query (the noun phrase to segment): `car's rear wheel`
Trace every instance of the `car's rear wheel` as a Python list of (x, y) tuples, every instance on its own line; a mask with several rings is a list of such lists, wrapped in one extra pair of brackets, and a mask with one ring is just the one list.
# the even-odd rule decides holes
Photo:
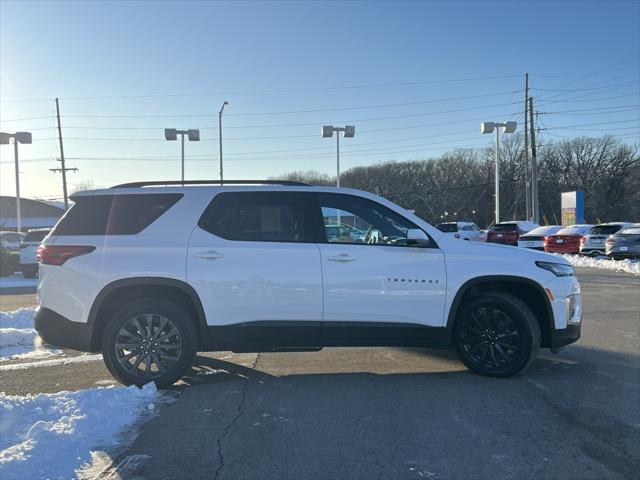
[(527, 305), (511, 294), (500, 292), (488, 292), (471, 299), (457, 317), (454, 327), (454, 344), (461, 361), (472, 371), (482, 375), (496, 377), (508, 377), (514, 375), (528, 367), (535, 358), (539, 349), (541, 333), (536, 318)]
[(140, 386), (153, 381), (158, 388), (168, 387), (181, 378), (190, 367), (197, 348), (197, 335), (193, 324), (186, 313), (178, 305), (159, 299), (145, 299), (130, 303), (120, 308), (108, 322), (102, 337), (102, 353), (107, 368), (116, 379), (126, 385), (134, 384)]
[(25, 278), (32, 279), (36, 278), (38, 275), (38, 269), (36, 268), (34, 269), (27, 269), (23, 270), (23, 275)]

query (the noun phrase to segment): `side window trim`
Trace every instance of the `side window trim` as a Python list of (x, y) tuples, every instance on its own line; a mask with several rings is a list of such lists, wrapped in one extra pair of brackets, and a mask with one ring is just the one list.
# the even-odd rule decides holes
[[(382, 246), (391, 247), (418, 248), (422, 249), (427, 248), (439, 248), (437, 244), (431, 235), (412, 221), (401, 214), (373, 200), (353, 194), (326, 192), (313, 193), (315, 200), (315, 205), (314, 209), (317, 213), (314, 223), (318, 225), (318, 239), (317, 243), (321, 244), (344, 245), (359, 245), (378, 247)], [(320, 195), (332, 195), (355, 198), (359, 200), (373, 204), (379, 207), (384, 211), (388, 211), (400, 217), (405, 221), (413, 228), (421, 230), (430, 238), (430, 245), (373, 244), (363, 243), (333, 242), (329, 242), (326, 233), (322, 211), (322, 205), (319, 199)]]
[[(311, 228), (307, 221), (307, 217), (309, 210), (308, 202), (305, 197), (310, 194), (299, 191), (268, 191), (248, 190), (245, 191), (217, 192), (213, 197), (201, 215), (197, 223), (198, 227), (212, 235), (230, 242), (278, 243), (296, 244), (305, 243), (317, 243), (316, 238), (316, 234)], [(285, 193), (298, 198), (302, 204), (302, 215), (305, 220), (302, 231), (303, 240), (258, 239), (231, 238), (214, 231), (207, 226), (207, 222), (218, 202), (223, 201), (222, 197), (225, 195), (235, 195), (233, 202), (235, 208), (239, 208), (239, 197), (243, 194), (251, 194), (254, 193), (264, 194), (275, 193)]]

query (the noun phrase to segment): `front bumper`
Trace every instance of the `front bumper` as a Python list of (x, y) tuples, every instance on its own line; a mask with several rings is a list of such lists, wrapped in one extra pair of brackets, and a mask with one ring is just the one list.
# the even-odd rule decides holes
[(551, 334), (551, 351), (556, 352), (560, 350), (565, 346), (575, 342), (580, 338), (581, 334), (581, 324), (571, 324), (567, 326), (567, 328), (558, 330), (554, 329)]
[(93, 337), (94, 323), (85, 323), (73, 322), (53, 311), (43, 307), (39, 307), (35, 317), (35, 329), (43, 340), (46, 343), (54, 346), (87, 352), (92, 352), (97, 350), (93, 346)]

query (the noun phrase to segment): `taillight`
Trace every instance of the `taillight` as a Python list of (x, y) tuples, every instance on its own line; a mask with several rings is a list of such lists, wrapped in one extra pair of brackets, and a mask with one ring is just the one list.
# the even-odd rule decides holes
[(37, 257), (39, 262), (46, 265), (54, 265), (59, 266), (64, 264), (68, 260), (72, 258), (90, 253), (95, 250), (95, 246), (40, 246), (37, 250)]
[(549, 243), (550, 239), (550, 237), (549, 236), (545, 236), (544, 239), (544, 243), (545, 245)]
[(606, 241), (607, 244), (611, 244), (615, 242), (614, 241), (612, 238), (608, 238)]

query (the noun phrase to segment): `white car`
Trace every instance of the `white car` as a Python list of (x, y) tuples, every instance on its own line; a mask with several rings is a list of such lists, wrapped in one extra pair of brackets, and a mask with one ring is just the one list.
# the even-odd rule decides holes
[(25, 278), (35, 278), (38, 273), (38, 260), (36, 255), (36, 251), (41, 242), (52, 229), (47, 228), (45, 229), (36, 229), (28, 231), (22, 240), (20, 247), (20, 264), (19, 268)]
[(522, 235), (518, 238), (518, 246), (524, 248), (529, 248), (544, 251), (544, 246), (545, 236), (552, 235), (563, 229), (564, 227), (560, 225), (549, 225), (547, 226), (542, 226), (534, 229)]
[(482, 231), (475, 223), (459, 221), (460, 222), (445, 222), (437, 224), (436, 228), (445, 234), (454, 238), (472, 241), (486, 242), (486, 232)]
[[(108, 370), (122, 383), (141, 385), (151, 381), (164, 388), (181, 378), (190, 366), (196, 351), (315, 351), (325, 347), (365, 346), (454, 347), (463, 363), (475, 373), (504, 378), (520, 372), (532, 362), (540, 347), (556, 350), (579, 339), (582, 315), (580, 286), (567, 260), (535, 251), (495, 245), (480, 245), (451, 238), (391, 201), (363, 191), (273, 181), (251, 182), (175, 182), (129, 183), (108, 189), (77, 193), (73, 198), (75, 203), (44, 240), (38, 251), (40, 266), (36, 328), (46, 343), (83, 351), (101, 351)], [(356, 242), (350, 237), (327, 238), (326, 225), (335, 213), (366, 231), (363, 241)]]
[(631, 228), (634, 224), (629, 222), (610, 222), (594, 226), (590, 231), (581, 237), (580, 246), (580, 254), (585, 255), (594, 256), (605, 255), (606, 249), (606, 241), (608, 237), (626, 228)]

